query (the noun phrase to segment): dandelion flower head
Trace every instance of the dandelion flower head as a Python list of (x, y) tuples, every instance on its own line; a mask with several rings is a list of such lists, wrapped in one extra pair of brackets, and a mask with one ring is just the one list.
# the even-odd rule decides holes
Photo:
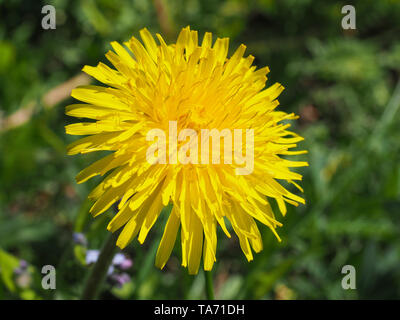
[[(228, 58), (229, 38), (217, 38), (213, 44), (212, 33), (205, 32), (200, 45), (197, 32), (188, 27), (182, 29), (175, 44), (168, 44), (156, 33), (156, 40), (146, 28), (140, 31), (142, 42), (133, 36), (124, 47), (117, 42), (110, 43), (114, 51), (109, 51), (106, 56), (113, 66), (112, 68), (100, 62), (96, 67), (86, 66), (82, 70), (107, 86), (83, 86), (72, 90), (72, 97), (83, 102), (66, 107), (66, 114), (79, 118), (91, 119), (83, 122), (66, 125), (66, 134), (86, 136), (67, 146), (70, 155), (109, 150), (109, 154), (84, 169), (76, 176), (77, 183), (82, 183), (95, 176), (106, 176), (88, 196), (95, 201), (90, 211), (95, 217), (117, 204), (118, 211), (107, 226), (111, 232), (122, 229), (117, 241), (119, 248), (125, 248), (136, 236), (142, 244), (162, 212), (168, 214), (164, 207), (171, 207), (154, 262), (162, 269), (169, 258), (180, 232), (182, 264), (191, 274), (197, 274), (203, 255), (204, 270), (211, 270), (217, 255), (217, 230), (220, 228), (229, 238), (234, 231), (239, 240), (240, 247), (248, 261), (253, 259), (253, 252), (261, 252), (263, 244), (258, 224), (266, 225), (280, 239), (276, 231), (282, 225), (276, 218), (269, 201), (276, 200), (279, 210), (284, 216), (286, 212), (286, 203), (297, 206), (304, 199), (288, 190), (278, 182), (285, 180), (302, 191), (296, 182), (303, 177), (289, 168), (307, 166), (307, 162), (286, 160), (288, 155), (302, 154), (307, 151), (292, 151), (303, 138), (287, 129), (290, 125), (286, 120), (296, 119), (296, 114), (276, 110), (279, 103), (277, 98), (284, 86), (277, 83), (266, 88), (268, 67), (258, 69), (253, 64), (254, 56), (245, 56), (245, 45), (240, 45)], [(251, 151), (255, 156), (251, 174), (238, 174), (236, 169), (244, 165), (234, 162), (225, 164), (225, 158), (229, 157), (224, 140), (219, 147), (221, 161), (211, 161), (207, 164), (197, 162), (181, 163), (156, 161), (176, 157), (176, 151), (189, 143), (180, 139), (172, 150), (172, 141), (164, 141), (166, 153), (155, 152), (155, 161), (148, 161), (148, 151), (154, 141), (149, 141), (147, 134), (151, 129), (164, 130), (169, 138), (171, 121), (176, 123), (178, 133), (187, 128), (199, 135), (202, 129), (253, 130), (253, 145), (247, 149), (245, 133), (241, 137), (243, 154)], [(198, 149), (183, 148), (183, 156)], [(200, 144), (193, 144), (199, 148), (197, 156), (200, 156)]]

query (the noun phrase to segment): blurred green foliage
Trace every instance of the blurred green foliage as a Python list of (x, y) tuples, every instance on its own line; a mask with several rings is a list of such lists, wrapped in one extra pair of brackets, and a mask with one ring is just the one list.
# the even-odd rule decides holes
[[(78, 1), (57, 0), (44, 2), (36, 1), (9, 0), (0, 2), (0, 119), (5, 119), (16, 111), (31, 105), (34, 111), (25, 124), (0, 133), (0, 299), (74, 299), (79, 297), (88, 267), (83, 263), (85, 248), (72, 244), (72, 232), (84, 232), (90, 249), (99, 249), (107, 233), (105, 226), (113, 213), (94, 219), (87, 214), (91, 203), (85, 198), (98, 180), (77, 186), (73, 178), (82, 168), (99, 158), (100, 154), (71, 157), (65, 156), (65, 145), (75, 139), (65, 135), (63, 126), (73, 121), (64, 115), (64, 106), (73, 102), (71, 97), (45, 109), (42, 97), (52, 88), (74, 77), (85, 64), (94, 65), (101, 61), (107, 63), (104, 54), (110, 49), (109, 42), (126, 40), (144, 27), (174, 40), (180, 28), (189, 25), (194, 29), (231, 37), (231, 52), (241, 43), (245, 43), (257, 66), (268, 65), (271, 70), (269, 84), (280, 81), (286, 88), (280, 98), (282, 110), (298, 113), (302, 117), (293, 125), (306, 139), (301, 145), (308, 150), (309, 168), (297, 170), (304, 175), (303, 185), (307, 204), (296, 208), (290, 208), (279, 231), (283, 241), (279, 244), (267, 228), (262, 228), (265, 249), (248, 264), (239, 248), (237, 239), (228, 239), (221, 233), (219, 237), (217, 263), (213, 272), (217, 299), (272, 299), (276, 298), (321, 299), (400, 299), (400, 116), (398, 111), (400, 104), (400, 0), (352, 1), (357, 13), (357, 30), (342, 30), (341, 25), (343, 1), (289, 0), (198, 0), (130, 1), (96, 0)], [(180, 265), (179, 243), (165, 269), (161, 271), (152, 266), (164, 221), (160, 221), (142, 247), (135, 241), (124, 251), (135, 263), (129, 272), (133, 280), (120, 289), (106, 285), (101, 298), (118, 299), (191, 299), (204, 297), (204, 275), (190, 276)], [(37, 278), (43, 265), (50, 264), (57, 268), (57, 289), (53, 291), (42, 290), (39, 280), (32, 281), (29, 287), (21, 289), (12, 271), (20, 258), (29, 261), (32, 275)], [(44, 4), (54, 4), (57, 14), (57, 30), (43, 30), (41, 9)], [(357, 269), (357, 290), (343, 290), (341, 268), (349, 263)]]

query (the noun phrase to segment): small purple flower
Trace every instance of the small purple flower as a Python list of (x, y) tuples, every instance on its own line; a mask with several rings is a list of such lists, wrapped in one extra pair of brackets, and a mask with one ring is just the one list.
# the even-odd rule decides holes
[(28, 269), (29, 263), (26, 261), (22, 259), (19, 261), (19, 265), (18, 267), (14, 269), (14, 273), (16, 276), (15, 280), (17, 285), (21, 288), (28, 288), (32, 281), (32, 277)]
[(121, 253), (117, 253), (114, 257), (112, 263), (115, 266), (122, 270), (126, 270), (130, 268), (133, 264), (132, 260), (128, 258), (123, 254)]
[(125, 270), (126, 270), (132, 267), (133, 263), (134, 262), (130, 259), (126, 259), (122, 264), (119, 265), (120, 269)]
[(125, 258), (126, 259), (125, 255), (121, 253), (118, 253), (113, 257), (112, 264), (117, 266), (124, 262)]
[(20, 267), (22, 270), (26, 270), (28, 267), (28, 262), (25, 260), (22, 259), (18, 262), (20, 263)]
[(81, 246), (86, 246), (87, 244), (87, 240), (84, 234), (82, 233), (73, 233), (73, 242), (76, 244), (83, 245)]
[(87, 250), (86, 252), (86, 256), (85, 260), (87, 265), (89, 265), (96, 262), (98, 260), (99, 254), (99, 250)]
[(119, 288), (120, 288), (126, 283), (130, 282), (131, 280), (130, 276), (126, 273), (123, 273), (119, 274), (114, 274), (109, 277), (110, 280), (113, 284)]
[(17, 275), (21, 275), (27, 272), (28, 265), (27, 261), (26, 261), (22, 259), (19, 261), (19, 265), (18, 267), (14, 269), (14, 273)]
[[(132, 260), (128, 258), (122, 253), (117, 253), (113, 258), (112, 262), (107, 272), (107, 278), (109, 282), (113, 285), (118, 286), (116, 287), (121, 288), (125, 283), (130, 282), (131, 278), (127, 273), (120, 273), (114, 268), (118, 268), (120, 270), (125, 270), (130, 268), (133, 264)], [(95, 264), (98, 259), (101, 251), (92, 249), (86, 251), (86, 255), (85, 260), (87, 265)]]

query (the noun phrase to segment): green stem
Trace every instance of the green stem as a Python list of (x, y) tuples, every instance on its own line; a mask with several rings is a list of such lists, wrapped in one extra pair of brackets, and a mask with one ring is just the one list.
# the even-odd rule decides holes
[(205, 278), (206, 292), (206, 296), (208, 300), (214, 300), (214, 295), (213, 282), (212, 275), (211, 271), (205, 271)]
[(92, 269), (86, 281), (84, 289), (81, 298), (83, 300), (92, 300), (97, 299), (97, 297), (107, 276), (107, 272), (111, 263), (117, 248), (115, 243), (119, 232), (112, 233), (114, 234), (109, 234), (101, 251), (98, 259)]

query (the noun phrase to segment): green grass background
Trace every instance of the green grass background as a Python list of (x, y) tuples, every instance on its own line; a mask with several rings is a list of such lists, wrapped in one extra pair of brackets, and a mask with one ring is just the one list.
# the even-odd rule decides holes
[[(311, 166), (295, 170), (302, 174), (307, 205), (289, 209), (279, 232), (283, 241), (279, 244), (267, 228), (262, 228), (264, 250), (248, 264), (235, 238), (229, 239), (219, 233), (217, 262), (213, 271), (216, 297), (222, 299), (400, 299), (400, 83), (400, 0), (329, 1), (295, 0), (170, 0), (158, 1), (66, 0), (42, 1), (2, 0), (0, 4), (0, 118), (4, 130), (0, 131), (0, 299), (75, 299), (79, 297), (88, 269), (82, 262), (84, 248), (72, 244), (72, 232), (82, 232), (88, 237), (88, 248), (98, 249), (107, 235), (106, 226), (112, 212), (95, 219), (88, 214), (90, 203), (86, 198), (99, 179), (78, 186), (74, 180), (76, 174), (101, 154), (66, 157), (65, 146), (77, 137), (65, 136), (64, 126), (75, 121), (64, 115), (64, 107), (74, 102), (71, 98), (61, 99), (49, 109), (43, 99), (50, 90), (76, 76), (84, 65), (95, 65), (100, 61), (108, 63), (103, 55), (109, 50), (111, 41), (125, 41), (144, 27), (174, 41), (180, 28), (189, 25), (200, 32), (210, 31), (217, 35), (231, 37), (230, 54), (241, 42), (247, 45), (247, 53), (256, 56), (255, 64), (260, 67), (267, 65), (271, 68), (268, 84), (280, 82), (287, 88), (280, 96), (280, 109), (301, 115), (293, 128), (306, 138), (300, 145), (310, 151), (305, 157)], [(178, 243), (164, 271), (154, 268), (154, 257), (165, 220), (160, 219), (142, 247), (135, 240), (124, 252), (133, 259), (134, 265), (128, 272), (133, 280), (121, 289), (105, 285), (101, 297), (107, 299), (204, 299), (204, 273), (191, 277), (180, 265), (180, 249)], [(13, 270), (21, 258), (30, 262), (31, 284), (25, 288), (18, 286)], [(57, 290), (43, 290), (40, 284), (42, 265), (55, 265), (57, 272)], [(341, 29), (341, 6), (351, 3), (356, 7), (357, 30)], [(44, 4), (53, 4), (57, 12), (57, 30), (43, 30), (41, 9)], [(348, 263), (356, 268), (357, 290), (343, 290), (341, 268)], [(32, 108), (26, 123), (11, 129), (4, 129), (7, 117), (28, 107)]]

